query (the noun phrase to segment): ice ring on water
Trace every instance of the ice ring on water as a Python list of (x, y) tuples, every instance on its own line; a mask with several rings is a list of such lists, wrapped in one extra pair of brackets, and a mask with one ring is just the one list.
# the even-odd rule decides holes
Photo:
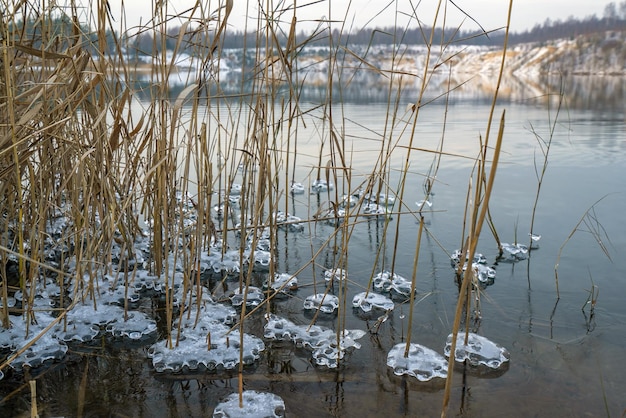
[(506, 243), (501, 244), (502, 255), (502, 259), (510, 261), (517, 261), (526, 259), (528, 256), (528, 247), (525, 245), (517, 243), (513, 244)]
[[(476, 252), (472, 263), (472, 267), (475, 277), (481, 284), (486, 285), (493, 284), (496, 276), (496, 271), (493, 267), (487, 266), (487, 258), (482, 254)], [(461, 262), (461, 256), (462, 254), (460, 250), (455, 250), (451, 257), (451, 264), (456, 270)], [(462, 270), (465, 271), (468, 264), (466, 260)]]
[(329, 269), (324, 272), (324, 277), (326, 282), (342, 282), (346, 280), (347, 276), (347, 272), (344, 270), (340, 268), (335, 268), (333, 269)]
[(410, 296), (412, 286), (410, 281), (403, 277), (395, 273), (392, 273), (388, 271), (383, 271), (376, 275), (373, 280), (373, 286), (374, 290), (380, 293), (391, 293), (392, 295), (406, 296)]
[(273, 282), (269, 283), (269, 279), (265, 282), (263, 286), (263, 290), (266, 291), (271, 287), (272, 291), (279, 294), (275, 296), (283, 295), (287, 295), (292, 292), (296, 291), (298, 287), (298, 282), (297, 277), (287, 273), (275, 273)]
[(298, 182), (293, 182), (291, 185), (290, 190), (292, 194), (304, 194), (305, 190), (305, 188), (303, 184)]
[(394, 309), (394, 304), (392, 300), (380, 294), (372, 292), (361, 292), (354, 296), (353, 301), (353, 307), (361, 309), (361, 311), (365, 312), (369, 312), (375, 309), (389, 311)]
[(285, 417), (285, 405), (283, 399), (274, 394), (248, 390), (242, 392), (242, 406), (240, 407), (238, 393), (234, 393), (228, 396), (215, 407), (213, 414), (213, 418), (264, 418)]
[[(473, 367), (483, 365), (493, 369), (498, 369), (510, 360), (510, 354), (506, 349), (482, 336), (472, 333), (467, 333), (468, 337), (467, 344), (465, 344), (465, 332), (458, 332), (455, 353), (455, 362), (463, 362), (467, 359)], [(452, 334), (450, 334), (447, 339), (446, 345), (444, 351), (445, 356), (450, 358), (450, 353), (452, 341)]]
[(237, 307), (241, 306), (244, 302), (244, 296), (246, 296), (246, 306), (253, 307), (260, 305), (263, 302), (264, 298), (263, 292), (259, 288), (252, 286), (248, 286), (247, 289), (245, 288), (240, 289), (239, 287), (235, 289), (234, 294), (230, 298), (231, 302), (233, 306)]
[(328, 182), (325, 180), (321, 179), (317, 179), (312, 183), (311, 188), (313, 193), (317, 193), (331, 191), (335, 188), (332, 182)]
[(318, 310), (323, 313), (330, 314), (334, 313), (338, 309), (339, 303), (338, 297), (330, 294), (318, 293), (305, 298), (303, 305), (305, 310)]
[(316, 364), (320, 366), (325, 366), (329, 368), (337, 368), (339, 360), (343, 359), (346, 352), (362, 347), (356, 340), (366, 335), (364, 330), (344, 330), (338, 342), (337, 331), (316, 325), (297, 325), (286, 319), (273, 314), (266, 314), (267, 321), (265, 328), (264, 337), (269, 339), (282, 340), (291, 340), (299, 347), (305, 347), (313, 350), (312, 357)]
[(412, 376), (421, 381), (428, 381), (435, 378), (446, 378), (447, 374), (448, 362), (442, 355), (431, 349), (415, 343), (410, 344), (407, 356), (405, 358), (406, 343), (399, 343), (392, 348), (388, 354), (387, 361), (387, 365), (392, 368), (395, 374), (399, 376), (404, 375)]

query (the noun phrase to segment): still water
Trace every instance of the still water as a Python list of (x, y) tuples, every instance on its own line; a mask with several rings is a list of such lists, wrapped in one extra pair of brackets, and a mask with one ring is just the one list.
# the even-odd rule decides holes
[[(449, 415), (469, 417), (530, 416), (621, 416), (626, 410), (626, 302), (626, 216), (626, 115), (623, 107), (563, 107), (559, 114), (542, 100), (507, 100), (498, 105), (491, 135), (493, 142), (502, 111), (506, 111), (503, 150), (489, 212), (502, 242), (527, 242), (543, 158), (540, 142), (552, 139), (548, 163), (540, 192), (533, 231), (542, 236), (539, 249), (532, 251), (529, 260), (514, 263), (496, 262), (497, 246), (489, 230), (484, 228), (478, 249), (497, 270), (496, 281), (481, 294), (481, 320), (473, 325), (476, 332), (507, 348), (511, 355), (509, 368), (495, 375), (476, 375), (459, 369), (454, 378)], [(439, 416), (443, 397), (443, 383), (425, 384), (395, 376), (385, 363), (388, 351), (407, 337), (408, 304), (398, 304), (389, 318), (374, 333), (375, 321), (361, 319), (349, 309), (341, 318), (348, 329), (371, 330), (337, 371), (313, 367), (309, 352), (288, 344), (266, 342), (267, 349), (258, 365), (244, 375), (244, 387), (281, 395), (290, 417)], [(156, 374), (146, 354), (147, 347), (116, 346), (104, 340), (100, 346), (74, 347), (65, 361), (38, 372), (39, 416), (187, 417), (211, 415), (220, 398), (237, 391), (237, 376), (208, 374)], [(421, 109), (413, 145), (417, 148), (436, 149), (444, 136), (444, 153), (433, 189), (432, 211), (425, 215), (426, 230), (419, 257), (413, 341), (441, 352), (451, 328), (458, 291), (449, 255), (460, 246), (465, 198), (480, 138), (485, 136), (489, 107), (485, 101), (457, 100), (446, 109), (442, 103), (433, 103)], [(371, 274), (392, 263), (396, 225), (400, 221), (395, 272), (409, 278), (411, 274), (419, 223), (412, 214), (394, 215), (385, 236), (385, 223), (371, 218), (358, 222), (350, 239), (347, 267), (350, 279), (347, 300), (366, 287)], [(387, 114), (386, 104), (347, 101), (335, 108), (343, 113), (341, 125), (351, 172), (351, 189), (343, 176), (337, 183), (339, 196), (365, 181), (379, 152)], [(276, 259), (277, 271), (293, 273), (304, 266), (335, 228), (318, 222), (300, 234), (283, 235)], [(331, 246), (318, 254), (315, 266), (306, 266), (298, 276), (300, 287), (294, 298), (274, 302), (272, 310), (302, 325), (311, 320), (302, 313), (302, 299), (313, 292), (313, 279), (319, 284), (323, 269), (337, 262)], [(293, 179), (307, 185), (316, 178), (321, 143), (328, 144), (321, 121), (312, 119), (298, 134), (298, 157)], [(395, 210), (413, 211), (423, 195), (423, 181), (433, 162), (433, 153), (412, 152), (404, 203), (396, 202)], [(0, 416), (28, 416), (29, 395), (27, 385), (0, 380)], [(289, 196), (283, 202), (291, 213), (305, 219), (334, 197), (330, 194), (306, 195)], [(396, 188), (407, 150), (398, 147), (390, 161), (389, 184)], [(261, 337), (263, 333), (263, 316), (252, 316), (247, 331)], [(593, 319), (587, 301), (594, 285), (598, 291)], [(338, 318), (320, 318), (319, 325), (335, 328)], [(408, 134), (400, 129), (391, 136), (406, 144)], [(598, 231), (606, 253), (591, 232)], [(322, 148), (323, 166), (331, 154)], [(559, 295), (557, 299), (555, 271), (558, 275)], [(144, 308), (156, 312), (156, 305)]]

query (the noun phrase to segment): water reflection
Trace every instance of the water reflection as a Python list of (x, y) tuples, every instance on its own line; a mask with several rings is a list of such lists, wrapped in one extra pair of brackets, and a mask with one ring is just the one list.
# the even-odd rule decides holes
[[(608, 263), (584, 231), (569, 241), (558, 272), (563, 278), (562, 298), (555, 310), (554, 273), (555, 256), (587, 207), (603, 195), (616, 192), (598, 208), (598, 220), (611, 236), (611, 253), (626, 246), (622, 215), (626, 202), (624, 155), (626, 151), (623, 91), (619, 78), (570, 77), (565, 80), (567, 99), (586, 109), (567, 112), (563, 124), (557, 124), (555, 147), (542, 191), (536, 228), (544, 236), (541, 249), (533, 253), (529, 263), (499, 264), (496, 282), (486, 290), (482, 301), (483, 319), (478, 330), (496, 338), (511, 351), (511, 368), (494, 380), (469, 371), (454, 382), (453, 393), (466, 395), (465, 387), (471, 387), (471, 396), (453, 398), (453, 408), (468, 416), (534, 415), (539, 411), (547, 416), (564, 415), (563, 405), (553, 399), (568, 399), (567, 411), (576, 415), (605, 413), (605, 398), (612, 413), (621, 414), (624, 340), (624, 260), (618, 256)], [(441, 404), (441, 386), (424, 386), (409, 379), (397, 379), (383, 361), (391, 347), (406, 339), (408, 306), (404, 302), (381, 325), (355, 317), (349, 310), (341, 314), (345, 327), (370, 330), (361, 350), (354, 353), (341, 370), (330, 372), (314, 368), (305, 352), (293, 346), (272, 345), (257, 368), (244, 376), (246, 389), (259, 389), (283, 395), (289, 416), (368, 416), (373, 410), (410, 416), (438, 416)], [(80, 410), (93, 415), (172, 416), (200, 416), (212, 410), (219, 398), (236, 391), (237, 383), (230, 374), (155, 375), (142, 348), (109, 347), (104, 340), (101, 347), (49, 368), (38, 380), (40, 401), (48, 415), (80, 415)], [(465, 194), (473, 162), (455, 156), (444, 159), (434, 187), (437, 212), (431, 214), (420, 258), (415, 333), (421, 343), (441, 351), (449, 330), (457, 293), (448, 254), (459, 245)], [(518, 232), (525, 237), (536, 186), (534, 158), (540, 151), (529, 125), (547, 138), (552, 125), (544, 102), (530, 98), (560, 86), (558, 77), (531, 84), (516, 80), (503, 89), (502, 96), (507, 105), (505, 153), (490, 208), (495, 226), (508, 238)], [(363, 151), (353, 168), (366, 174), (381, 144), (363, 141), (363, 132), (383, 132), (387, 97), (376, 85), (354, 89), (356, 83), (343, 91), (348, 147)], [(467, 84), (467, 92), (460, 89), (452, 94), (460, 101), (450, 108), (447, 121), (445, 151), (470, 157), (485, 123), (488, 107), (475, 104), (486, 99), (485, 89)], [(386, 232), (383, 224), (369, 217), (358, 224), (350, 240), (348, 298), (366, 287), (378, 249), (395, 240), (395, 225)], [(312, 224), (303, 235), (279, 234), (278, 266), (285, 272), (296, 272), (336, 229), (328, 225)], [(399, 245), (381, 249), (379, 264), (388, 265), (393, 251), (398, 255), (397, 273), (407, 275), (412, 271), (417, 225), (415, 217), (395, 217), (392, 222), (401, 222)], [(0, 406), (0, 417), (29, 411), (28, 376), (0, 380), (0, 396), (9, 398)], [(321, 269), (336, 267), (339, 260), (337, 249), (344, 240), (340, 233), (320, 254), (315, 265), (307, 266), (298, 277), (308, 281), (308, 290), (321, 289)], [(420, 146), (434, 148), (443, 132), (443, 107), (426, 106), (418, 128)], [(302, 129), (301, 137), (306, 139), (295, 175), (297, 181), (304, 181), (318, 161), (318, 132)], [(411, 205), (422, 198), (423, 175), (431, 163), (431, 154), (414, 158), (406, 200)], [(581, 310), (590, 287), (590, 274), (600, 289), (597, 315), (591, 332)], [(316, 195), (290, 198), (292, 213), (304, 216), (327, 204), (326, 198)], [(305, 321), (300, 294), (271, 308)], [(486, 231), (479, 249), (495, 261), (497, 247)], [(262, 316), (249, 319), (250, 331), (262, 336)], [(324, 319), (324, 326), (335, 327), (334, 317)], [(397, 184), (397, 172), (393, 172), (389, 184)], [(321, 100), (314, 91), (306, 100)]]
[[(501, 102), (533, 102), (538, 105), (546, 105), (548, 101), (557, 102), (559, 93), (563, 93), (567, 109), (583, 109), (600, 114), (607, 112), (623, 120), (626, 114), (626, 84), (623, 76), (571, 75), (540, 74), (534, 75), (512, 74), (508, 73), (503, 77), (498, 96)], [(416, 78), (390, 83), (388, 79), (367, 71), (357, 71), (356, 75), (346, 83), (337, 82), (333, 84), (333, 97), (336, 102), (365, 104), (384, 103), (393, 103), (399, 95), (401, 103), (413, 103), (418, 99), (422, 81)], [(432, 75), (427, 84), (423, 103), (445, 103), (454, 104), (463, 102), (489, 104), (492, 100), (496, 85), (494, 75), (486, 73), (454, 73), (449, 75), (436, 73)], [(244, 98), (252, 85), (243, 83), (241, 73), (235, 72), (222, 73), (219, 80), (210, 80), (202, 85), (202, 94), (214, 98), (225, 97)], [(325, 103), (328, 99), (327, 83), (313, 82), (306, 80), (299, 85), (293, 86), (299, 93), (300, 100), (304, 102)], [(156, 87), (162, 87), (148, 74), (137, 73), (131, 84), (139, 90), (135, 97), (148, 101), (154, 96)], [(169, 75), (169, 94), (173, 97), (177, 97), (187, 85), (193, 82), (193, 75), (180, 70)], [(289, 91), (287, 82), (273, 86), (287, 96)]]

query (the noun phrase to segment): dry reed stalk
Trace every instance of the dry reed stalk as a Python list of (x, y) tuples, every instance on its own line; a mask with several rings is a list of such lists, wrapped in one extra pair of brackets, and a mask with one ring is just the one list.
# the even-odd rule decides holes
[[(471, 264), (475, 254), (479, 236), (488, 210), (490, 197), (497, 169), (503, 137), (504, 128), (505, 112), (503, 111), (500, 122), (498, 134), (493, 154), (491, 166), (488, 177), (486, 177), (487, 147), (499, 89), (503, 75), (508, 42), (513, 1), (509, 0), (507, 22), (500, 68), (493, 98), (486, 131), (482, 158), (479, 159), (478, 184), (473, 204), (474, 205), (467, 245), (462, 247), (461, 267), (464, 262), (463, 258), (468, 251), (468, 267), (464, 273), (456, 308), (452, 331), (452, 337), (447, 377), (445, 385), (441, 414), (442, 418), (447, 416), (447, 412), (452, 384), (456, 349), (457, 338), (466, 294), (470, 291), (472, 272)], [(484, 194), (479, 192), (484, 181)], [(471, 308), (467, 304), (467, 309)]]
[(34, 380), (30, 380), (29, 382), (31, 394), (31, 409), (30, 414), (31, 418), (39, 418), (38, 410), (37, 405), (36, 382), (35, 380)]
[[(169, 42), (168, 29), (171, 25), (167, 2), (155, 2), (155, 17), (149, 25), (155, 34), (150, 75), (156, 82), (148, 88), (150, 103), (136, 122), (131, 117), (132, 96), (118, 81), (110, 82), (107, 78), (127, 77), (131, 70), (117, 38), (115, 59), (102, 52), (95, 63), (78, 47), (58, 51), (22, 52), (25, 58), (34, 62), (44, 55), (53, 63), (47, 76), (12, 100), (16, 103), (35, 97), (34, 104), (17, 110), (10, 125), (12, 132), (0, 135), (0, 180), (14, 178), (13, 183), (19, 186), (28, 171), (27, 189), (2, 189), (12, 198), (11, 213), (25, 222), (21, 230), (43, 234), (47, 213), (69, 201), (73, 230), (65, 242), (76, 244), (77, 280), (87, 277), (86, 287), (75, 286), (74, 304), (89, 294), (95, 305), (98, 291), (97, 272), (110, 267), (92, 263), (101, 254), (107, 254), (115, 234), (121, 234), (129, 259), (132, 255), (133, 239), (139, 228), (134, 210), (140, 200), (143, 215), (153, 222), (152, 270), (165, 284), (166, 324), (168, 344), (172, 348), (175, 311), (171, 271), (180, 259), (184, 267), (182, 311), (188, 302), (188, 292), (196, 288), (199, 314), (201, 291), (198, 264), (202, 250), (209, 248), (212, 240), (220, 231), (224, 250), (234, 229), (228, 224), (235, 221), (228, 214), (217, 229), (210, 216), (214, 189), (230, 190), (235, 181), (238, 162), (243, 163), (240, 257), (243, 261), (247, 234), (252, 234), (249, 270), (241, 269), (239, 285), (245, 296), (238, 326), (242, 340), (246, 321), (255, 310), (246, 310), (247, 288), (252, 284), (254, 253), (259, 231), (269, 226), (271, 248), (277, 243), (276, 228), (272, 215), (284, 197), (283, 187), (288, 187), (290, 166), (295, 174), (299, 122), (305, 124), (299, 104), (296, 54), (312, 37), (299, 44), (296, 39), (296, 4), (285, 46), (281, 45), (276, 25), (282, 12), (269, 1), (259, 20), (257, 45), (255, 58), (260, 65), (255, 68), (250, 95), (241, 94), (238, 110), (225, 110), (211, 101), (208, 85), (220, 79), (218, 74), (198, 76), (197, 82), (184, 89), (172, 103), (169, 99), (169, 80), (177, 56), (183, 49), (185, 28), (190, 28), (193, 17), (188, 18), (175, 42), (171, 60), (161, 53)], [(350, 192), (355, 181), (347, 148), (342, 108), (334, 104), (334, 81), (342, 81), (343, 60), (338, 52), (352, 53), (329, 36), (327, 99), (322, 106), (322, 140), (316, 176), (336, 183), (336, 192), (327, 194), (328, 199), (338, 203), (340, 183)], [(443, 152), (443, 138), (437, 151), (419, 149), (413, 141), (431, 65), (430, 60), (424, 71), (420, 95), (410, 113), (411, 121), (403, 128), (412, 130), (400, 181), (395, 188), (390, 185), (392, 155), (400, 142), (392, 140), (398, 117), (400, 85), (394, 104), (391, 99), (377, 161), (365, 183), (367, 192), (396, 194), (402, 206), (411, 153), (420, 151), (434, 152), (437, 161), (427, 178), (434, 176)], [(348, 249), (362, 198), (354, 210), (347, 210), (341, 226), (333, 231), (319, 249), (311, 249), (311, 259), (300, 268), (311, 265), (315, 275), (316, 259), (325, 250), (332, 252), (332, 267), (348, 268)], [(202, 67), (207, 69), (218, 63), (233, 1), (229, 0), (218, 10), (213, 37), (206, 35), (196, 47), (205, 52)], [(174, 201), (179, 190), (185, 200), (189, 192), (199, 213), (198, 227), (188, 236), (181, 218), (176, 217), (184, 203)], [(110, 25), (106, 2), (99, 1), (95, 10), (96, 33), (100, 50), (104, 52)], [(336, 335), (338, 342), (346, 325), (348, 281), (337, 286), (341, 302)], [(20, 122), (44, 115), (49, 104), (67, 98), (67, 108), (53, 107), (54, 118), (25, 130)], [(410, 339), (418, 256), (423, 232), (429, 233), (422, 219), (419, 228), (413, 271), (408, 343)], [(16, 249), (2, 241), (1, 259), (17, 254), (21, 264), (29, 260), (20, 244)], [(20, 201), (38, 192), (40, 197), (34, 214), (26, 213)], [(207, 112), (217, 120), (215, 129), (199, 115), (205, 88), (207, 92)], [(289, 81), (288, 105), (281, 102), (276, 89), (277, 79)], [(243, 363), (240, 357), (238, 381), (240, 401), (243, 388)], [(392, 270), (398, 250), (399, 222), (397, 218)], [(248, 125), (242, 140), (238, 140), (240, 121)], [(376, 68), (353, 53), (364, 67), (376, 72)], [(227, 158), (223, 166), (212, 163), (220, 154)], [(174, 251), (181, 240), (190, 252)], [(62, 80), (72, 88), (48, 87)], [(12, 119), (0, 105), (2, 122)], [(185, 120), (186, 105), (191, 103), (191, 119)], [(54, 153), (54, 163), (45, 164), (45, 156)], [(401, 71), (391, 71), (390, 78), (403, 77)], [(36, 247), (31, 255), (35, 260), (42, 250)], [(124, 273), (125, 289), (133, 279)], [(486, 184), (480, 188), (488, 196), (491, 187)], [(280, 168), (285, 170), (284, 183), (281, 188)], [(37, 159), (29, 150), (38, 145)], [(384, 222), (383, 242), (390, 222)], [(24, 280), (33, 282), (35, 275), (31, 272)], [(5, 68), (5, 77), (18, 78)], [(2, 289), (6, 307), (7, 284)], [(201, 7), (196, 1), (191, 16)], [(229, 213), (229, 201), (225, 199), (225, 213)], [(484, 164), (478, 171), (484, 180)], [(48, 179), (41, 173), (51, 169)], [(5, 222), (1, 231), (11, 230)], [(279, 140), (286, 131), (286, 143)], [(42, 164), (38, 171), (33, 159)], [(478, 234), (470, 234), (472, 244)], [(432, 192), (432, 181), (425, 194)], [(397, 215), (413, 212), (398, 210)], [(249, 105), (248, 116), (242, 109)]]

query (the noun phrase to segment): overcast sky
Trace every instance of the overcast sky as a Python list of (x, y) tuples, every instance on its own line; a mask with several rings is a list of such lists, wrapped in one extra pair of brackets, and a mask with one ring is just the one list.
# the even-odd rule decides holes
[[(437, 0), (323, 0), (319, 1), (313, 0), (276, 0), (272, 3), (282, 7), (293, 6), (294, 2), (299, 6), (297, 13), (298, 29), (307, 30), (316, 26), (316, 21), (324, 19), (345, 20), (349, 23), (348, 29), (362, 27), (366, 24), (371, 27), (393, 26), (394, 16), (398, 16), (401, 24), (406, 22), (406, 14), (411, 12), (411, 5), (419, 4), (416, 9), (419, 19), (428, 25), (432, 25)], [(565, 20), (570, 16), (580, 19), (594, 14), (601, 18), (609, 0), (513, 0), (513, 9), (511, 21), (511, 31), (518, 32), (531, 28), (537, 23), (541, 24), (548, 18), (554, 21), (558, 19)], [(505, 0), (453, 0), (455, 4), (474, 19), (486, 30), (494, 29), (505, 26), (509, 1)], [(122, 3), (124, 3), (128, 27), (136, 25), (141, 21), (145, 22), (151, 18), (153, 1), (121, 0), (108, 0), (115, 17), (119, 18)], [(243, 30), (246, 22), (246, 12), (250, 18), (257, 18), (259, 0), (252, 1), (234, 0), (234, 7), (229, 20), (232, 29)], [(448, 8), (446, 26), (458, 26), (464, 17), (463, 29), (474, 29), (478, 26), (469, 20), (449, 1), (442, 1)], [(179, 13), (196, 3), (196, 0), (168, 0), (170, 14)], [(203, 4), (214, 10), (221, 2), (204, 0)], [(255, 20), (248, 19), (249, 30), (256, 28)], [(281, 19), (291, 19), (293, 12), (286, 12)], [(436, 26), (443, 26), (443, 19), (438, 19)], [(269, 0), (263, 0), (259, 2), (265, 5)], [(619, 4), (620, 0), (613, 2)]]

